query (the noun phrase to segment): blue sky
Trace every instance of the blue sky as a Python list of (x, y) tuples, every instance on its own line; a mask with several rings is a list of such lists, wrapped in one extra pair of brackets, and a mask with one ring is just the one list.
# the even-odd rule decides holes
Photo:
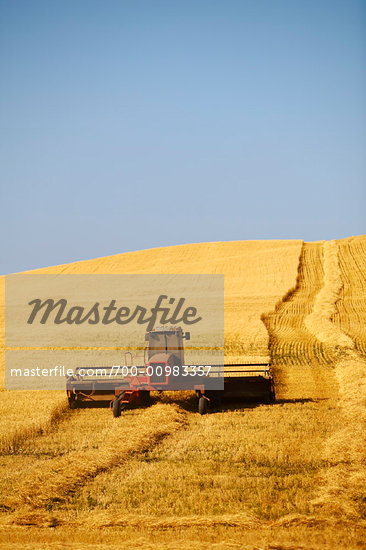
[(366, 142), (365, 61), (366, 2), (360, 1), (202, 0), (64, 1), (0, 1), (0, 140), (0, 209), (0, 274), (140, 249), (202, 241), (292, 238), (311, 240), (339, 238), (365, 233), (366, 182), (365, 149)]

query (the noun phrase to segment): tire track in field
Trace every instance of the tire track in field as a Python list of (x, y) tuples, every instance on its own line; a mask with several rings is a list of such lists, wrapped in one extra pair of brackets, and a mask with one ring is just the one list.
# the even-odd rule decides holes
[(176, 406), (157, 404), (130, 418), (128, 422), (123, 422), (124, 418), (109, 423), (108, 427), (105, 431), (102, 444), (97, 449), (90, 447), (82, 451), (75, 451), (60, 457), (49, 460), (40, 467), (35, 467), (13, 492), (14, 497), (9, 499), (6, 505), (11, 509), (22, 507), (34, 509), (51, 508), (61, 502), (80, 485), (102, 473), (119, 465), (132, 456), (138, 454), (143, 453), (150, 449), (164, 438), (185, 427), (187, 423), (186, 414)]

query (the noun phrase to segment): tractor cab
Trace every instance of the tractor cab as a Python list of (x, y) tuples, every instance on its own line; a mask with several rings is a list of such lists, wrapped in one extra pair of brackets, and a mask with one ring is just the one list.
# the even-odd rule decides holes
[(174, 356), (176, 365), (181, 366), (184, 364), (184, 347), (183, 340), (190, 340), (190, 333), (186, 332), (184, 333), (181, 327), (172, 327), (168, 328), (164, 327), (159, 327), (150, 331), (145, 334), (145, 339), (148, 343), (147, 350), (148, 348), (148, 361), (149, 363), (153, 361), (156, 355), (168, 357)]
[(190, 332), (183, 333), (181, 327), (163, 328), (154, 329), (146, 333), (145, 338), (148, 342), (148, 368), (148, 372), (150, 373), (149, 380), (152, 385), (160, 384), (166, 387), (169, 383), (169, 376), (165, 373), (172, 372), (173, 367), (181, 367), (184, 363), (184, 350), (183, 339), (190, 340)]

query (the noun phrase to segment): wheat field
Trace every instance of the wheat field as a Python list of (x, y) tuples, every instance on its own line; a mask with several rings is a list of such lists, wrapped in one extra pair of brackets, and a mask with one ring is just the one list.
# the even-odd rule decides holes
[[(107, 409), (67, 409), (64, 392), (0, 392), (0, 548), (99, 548), (120, 548), (127, 544), (139, 549), (210, 548), (222, 549), (361, 548), (366, 534), (366, 357), (366, 253), (366, 236), (334, 241), (307, 243), (300, 241), (244, 241), (194, 244), (128, 253), (38, 270), (47, 273), (216, 273), (225, 275), (225, 362), (271, 359), (274, 370), (277, 400), (274, 405), (247, 403), (224, 403), (222, 411), (200, 417), (191, 392), (173, 392), (155, 396), (151, 408), (129, 410), (116, 420)], [(4, 389), (4, 330), (1, 355), (2, 385)], [(1, 309), (2, 327), (4, 318), (4, 282), (2, 278)]]

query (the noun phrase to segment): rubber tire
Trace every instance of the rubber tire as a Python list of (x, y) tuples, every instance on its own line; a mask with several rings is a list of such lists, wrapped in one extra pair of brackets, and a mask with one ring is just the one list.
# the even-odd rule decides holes
[(141, 406), (146, 407), (151, 405), (151, 400), (150, 391), (144, 390), (143, 389), (140, 393), (140, 400)]
[(199, 414), (203, 415), (207, 413), (208, 407), (208, 401), (204, 397), (200, 397), (199, 400), (198, 404), (198, 408)]
[(70, 400), (69, 401), (69, 408), (74, 410), (75, 409), (78, 407), (78, 404), (76, 400), (74, 399)]
[(274, 392), (270, 391), (264, 399), (263, 403), (266, 404), (273, 404), (275, 401), (275, 396)]
[(116, 418), (117, 418), (121, 416), (121, 402), (118, 398), (114, 400), (112, 408), (113, 412), (113, 417)]

